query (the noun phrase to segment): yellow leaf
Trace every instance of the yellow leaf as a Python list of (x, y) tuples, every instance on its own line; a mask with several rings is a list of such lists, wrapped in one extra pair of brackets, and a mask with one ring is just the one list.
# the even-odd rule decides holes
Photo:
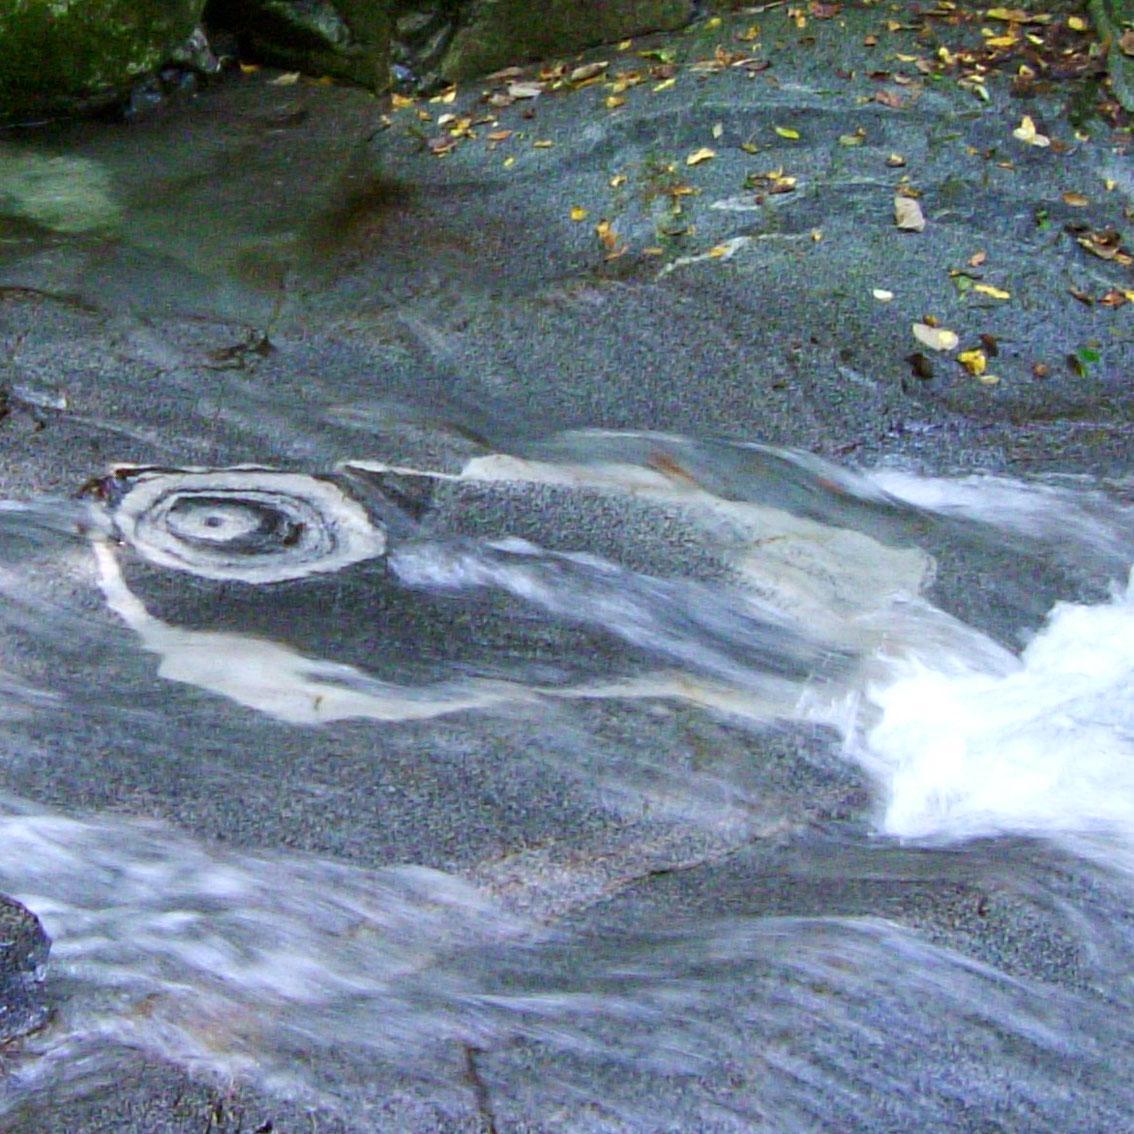
[(580, 222), (586, 219), (588, 215), (588, 210), (581, 206), (573, 206), (570, 211), (570, 219), (575, 222)]
[(978, 381), (985, 385), (994, 385), (1000, 382), (999, 376), (991, 373), (985, 373), (978, 376)]
[(647, 246), (642, 249), (642, 254), (644, 255), (657, 257), (665, 254), (664, 248), (657, 246)]
[(800, 133), (796, 130), (792, 128), (779, 126), (775, 126), (774, 129), (776, 134), (782, 138), (789, 140), (800, 140)]
[(509, 168), (513, 166), (516, 160), (515, 156), (509, 156), (504, 159), (503, 164), (505, 168)]
[(626, 99), (620, 96), (611, 94), (605, 98), (605, 108), (612, 110), (625, 105)]
[(912, 333), (917, 340), (930, 349), (937, 351), (951, 351), (957, 346), (959, 339), (955, 332), (938, 327), (932, 326), (926, 323), (919, 322), (912, 324)]
[(1089, 199), (1081, 193), (1073, 191), (1067, 191), (1062, 194), (1062, 199), (1064, 203), (1071, 207), (1085, 207), (1089, 205)]
[(393, 108), (398, 109), (411, 107), (415, 104), (415, 99), (411, 97), (401, 95), (395, 92), (391, 96), (391, 104)]
[(720, 244), (709, 249), (707, 253), (708, 257), (713, 258), (722, 258), (728, 256), (732, 250), (728, 245)]
[(705, 27), (708, 29), (715, 29), (720, 27), (722, 23), (722, 18), (718, 16), (714, 16), (707, 21)]
[(554, 147), (554, 142), (550, 140), (541, 139), (533, 141), (533, 147), (536, 148), (546, 149)]
[(712, 126), (711, 133), (714, 139), (719, 139), (723, 136), (724, 130), (723, 123), (717, 122)]
[(712, 159), (716, 156), (716, 152), (710, 148), (703, 147), (687, 155), (685, 162), (686, 166), (694, 166)]
[(513, 131), (509, 130), (498, 130), (489, 133), (487, 136), (488, 141), (499, 142), (506, 140), (512, 136)]
[(752, 42), (758, 40), (760, 35), (759, 25), (753, 24), (743, 31), (737, 34), (737, 39), (743, 42)]
[(599, 61), (578, 66), (571, 71), (568, 77), (568, 82), (575, 84), (582, 84), (602, 76), (608, 68), (609, 64), (605, 61)]
[(653, 91), (657, 93), (670, 89), (676, 85), (676, 78), (669, 78), (655, 85)]
[(1011, 298), (1010, 292), (988, 284), (980, 283), (975, 283), (972, 287), (972, 291), (1000, 300), (1006, 300)]
[(286, 72), (269, 81), (268, 85), (283, 86), (295, 85), (299, 80), (300, 76), (300, 72)]
[(1088, 23), (1081, 16), (1072, 15), (1067, 20), (1067, 26), (1072, 30), (1079, 32), (1087, 31)]
[(1045, 147), (1050, 146), (1050, 138), (1038, 133), (1033, 119), (1029, 115), (1024, 115), (1021, 120), (1020, 126), (1013, 130), (1013, 137), (1022, 142), (1039, 147)]
[(986, 38), (985, 42), (987, 46), (997, 48), (1011, 48), (1019, 42), (1018, 37), (1010, 34), (1009, 35), (993, 36)]
[(980, 349), (972, 349), (958, 353), (957, 358), (961, 365), (973, 376), (979, 376), (985, 373), (987, 366), (987, 357), (984, 351)]
[(457, 89), (455, 86), (450, 88), (429, 99), (431, 103), (435, 103), (450, 104), (454, 102), (457, 94)]
[(626, 51), (632, 48), (633, 43), (632, 39), (626, 39), (619, 42), (617, 45), (618, 51)]
[(611, 188), (618, 188), (627, 183), (628, 177), (624, 174), (618, 174), (610, 179), (609, 184)]
[(1116, 179), (1106, 178), (1104, 180), (1104, 186), (1107, 192), (1113, 191), (1117, 187), (1117, 183)]
[(240, 62), (239, 67), (242, 74), (253, 74), (259, 71), (261, 68), (259, 64)]

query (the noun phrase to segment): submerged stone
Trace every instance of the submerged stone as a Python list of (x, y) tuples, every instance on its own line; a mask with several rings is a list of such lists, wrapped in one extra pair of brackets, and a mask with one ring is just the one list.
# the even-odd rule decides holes
[(0, 119), (30, 114), (75, 111), (115, 101), (141, 76), (159, 67), (190, 37), (200, 17), (205, 0), (0, 0)]
[(0, 1044), (30, 1032), (47, 1021), (48, 1011), (41, 992), (42, 973), (50, 948), (50, 941), (37, 917), (23, 905), (0, 894)]

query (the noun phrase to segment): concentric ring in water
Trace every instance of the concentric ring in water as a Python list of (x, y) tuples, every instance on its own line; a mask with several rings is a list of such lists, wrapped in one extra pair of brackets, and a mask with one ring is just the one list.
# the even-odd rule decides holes
[(213, 579), (268, 583), (339, 570), (357, 561), (382, 555), (386, 545), (385, 532), (371, 520), (364, 508), (330, 482), (301, 474), (252, 469), (230, 470), (140, 473), (116, 504), (114, 516), (120, 535), (150, 562)]

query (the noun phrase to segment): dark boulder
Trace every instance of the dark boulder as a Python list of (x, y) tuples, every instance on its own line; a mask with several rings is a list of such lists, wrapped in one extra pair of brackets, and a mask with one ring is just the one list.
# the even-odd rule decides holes
[(42, 994), (42, 978), (50, 947), (50, 941), (37, 917), (19, 902), (0, 894), (0, 1044), (34, 1030), (45, 1022), (49, 1013)]
[(113, 103), (125, 97), (138, 79), (174, 57), (192, 37), (205, 0), (29, 0), (0, 0), (0, 119), (44, 113), (74, 112)]

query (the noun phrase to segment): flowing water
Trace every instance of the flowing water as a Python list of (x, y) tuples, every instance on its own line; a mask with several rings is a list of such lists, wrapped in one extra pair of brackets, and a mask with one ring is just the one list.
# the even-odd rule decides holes
[[(4, 593), (0, 694), (13, 785), (0, 813), (0, 887), (37, 911), (52, 938), (53, 1019), (10, 1063), (3, 1109), (111, 1083), (124, 1049), (357, 1118), (407, 1089), (458, 1110), (474, 1081), (499, 1130), (537, 1115), (543, 1130), (1120, 1129), (1134, 1111), (1134, 914), (1134, 513), (1128, 485), (1073, 479), (932, 478), (890, 467), (852, 472), (795, 451), (654, 434), (579, 431), (471, 458), (457, 471), (392, 466), (363, 451), (311, 472), (116, 466), (81, 497), (4, 502), (0, 510), (0, 580)], [(464, 843), (431, 818), (431, 790), (454, 815), (468, 800)], [(289, 850), (256, 851), (266, 822)]]

